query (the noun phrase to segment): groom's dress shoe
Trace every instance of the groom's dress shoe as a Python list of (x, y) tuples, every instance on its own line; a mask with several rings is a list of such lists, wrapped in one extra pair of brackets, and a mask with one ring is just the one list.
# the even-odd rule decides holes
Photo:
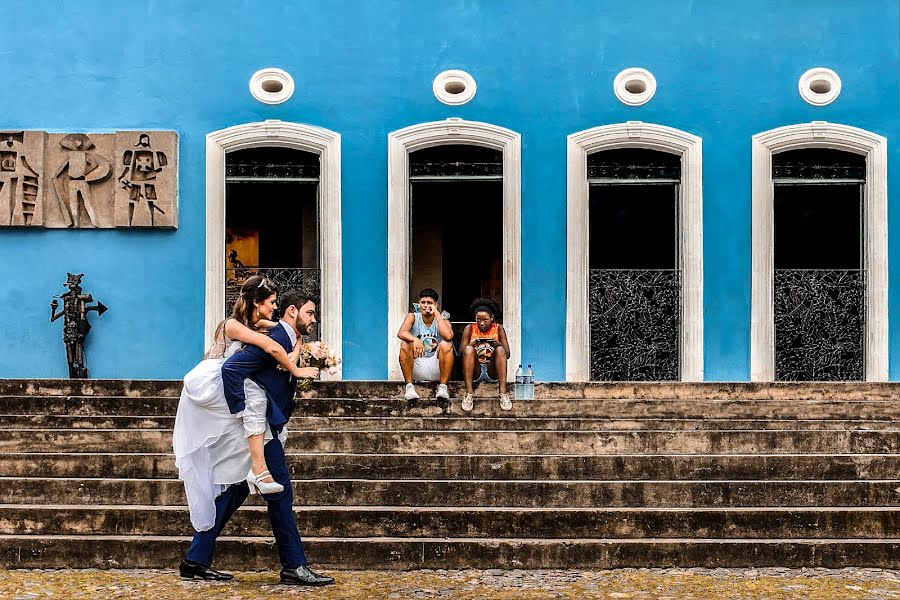
[(282, 569), (280, 576), (280, 582), (283, 584), (299, 585), (318, 586), (324, 586), (334, 583), (334, 578), (321, 575), (314, 572), (305, 565), (292, 569)]
[(183, 560), (179, 568), (180, 576), (186, 579), (198, 579), (220, 581), (230, 581), (234, 579), (233, 575), (227, 573), (215, 571), (204, 565), (193, 561)]

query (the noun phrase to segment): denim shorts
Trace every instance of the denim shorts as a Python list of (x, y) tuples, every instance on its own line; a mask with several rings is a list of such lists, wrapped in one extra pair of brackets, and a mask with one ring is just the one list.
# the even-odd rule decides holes
[(496, 383), (499, 381), (497, 379), (493, 379), (489, 376), (487, 363), (480, 364), (481, 370), (479, 377), (472, 382), (475, 384), (483, 382), (492, 383)]

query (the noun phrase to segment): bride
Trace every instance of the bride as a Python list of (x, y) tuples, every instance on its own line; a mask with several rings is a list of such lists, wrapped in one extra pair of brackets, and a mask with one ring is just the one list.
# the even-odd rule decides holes
[(298, 368), (299, 342), (291, 354), (264, 333), (276, 323), (270, 321), (276, 307), (276, 290), (269, 280), (257, 275), (249, 278), (243, 284), (231, 317), (217, 327), (213, 345), (202, 361), (186, 375), (177, 411), (173, 439), (173, 448), (180, 479), (184, 482), (192, 524), (197, 531), (206, 531), (214, 526), (216, 511), (215, 498), (230, 485), (247, 481), (253, 490), (258, 488), (262, 493), (276, 493), (284, 490), (268, 473), (263, 455), (263, 442), (273, 437), (265, 419), (266, 409), (265, 392), (250, 379), (244, 384), (254, 389), (247, 396), (247, 406), (242, 413), (232, 414), (225, 400), (221, 372), (223, 362), (246, 344), (258, 346), (267, 352), (286, 370), (298, 378), (318, 376), (318, 368)]

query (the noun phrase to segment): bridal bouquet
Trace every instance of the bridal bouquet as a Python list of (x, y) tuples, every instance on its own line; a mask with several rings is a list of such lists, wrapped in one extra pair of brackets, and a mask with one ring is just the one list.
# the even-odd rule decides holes
[[(328, 345), (320, 341), (305, 342), (301, 347), (300, 358), (300, 364), (305, 367), (316, 367), (325, 372), (331, 375), (337, 374), (341, 361), (342, 360), (334, 355)], [(300, 379), (297, 385), (303, 390), (309, 390), (312, 385), (312, 379)]]

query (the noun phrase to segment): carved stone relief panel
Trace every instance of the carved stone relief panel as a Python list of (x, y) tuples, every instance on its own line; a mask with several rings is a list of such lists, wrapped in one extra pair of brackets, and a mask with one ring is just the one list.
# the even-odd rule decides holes
[(121, 131), (114, 133), (48, 133), (41, 131), (0, 131), (0, 226), (62, 228), (160, 227), (177, 228), (177, 134), (172, 131)]
[(115, 169), (116, 184), (115, 199), (115, 224), (119, 227), (177, 227), (177, 133), (170, 131), (129, 131), (117, 132), (115, 153), (117, 162)]
[(115, 142), (115, 136), (111, 134), (53, 133), (47, 135), (46, 162), (48, 166), (44, 226), (59, 228), (114, 228), (113, 180), (111, 176)]
[(43, 222), (43, 200), (45, 188), (44, 166), (44, 150), (46, 134), (41, 131), (0, 131), (0, 226), (41, 226)]

